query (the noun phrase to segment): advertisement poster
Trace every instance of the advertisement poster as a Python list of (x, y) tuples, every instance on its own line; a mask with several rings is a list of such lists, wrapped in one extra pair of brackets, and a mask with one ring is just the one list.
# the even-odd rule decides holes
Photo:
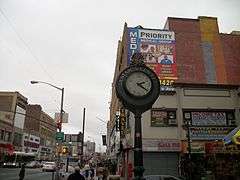
[(161, 90), (165, 90), (167, 91), (172, 90), (171, 86), (177, 78), (177, 66), (176, 62), (175, 41), (175, 37), (174, 32), (170, 31), (162, 30), (152, 30), (136, 28), (128, 28), (128, 64), (130, 64), (131, 59), (132, 55), (136, 52), (141, 52), (143, 55), (145, 60), (145, 64), (149, 67), (156, 73), (160, 80)]
[(191, 112), (192, 118), (192, 125), (197, 126), (226, 126), (227, 124), (226, 113), (224, 112)]

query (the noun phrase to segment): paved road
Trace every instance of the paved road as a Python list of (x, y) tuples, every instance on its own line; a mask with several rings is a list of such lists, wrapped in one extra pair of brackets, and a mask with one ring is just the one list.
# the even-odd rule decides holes
[[(52, 173), (50, 172), (42, 172), (41, 169), (30, 169), (26, 168), (25, 175), (25, 176), (24, 180), (52, 180)], [(19, 180), (19, 176), (18, 176), (20, 169), (21, 168), (0, 168), (0, 179), (3, 180)]]

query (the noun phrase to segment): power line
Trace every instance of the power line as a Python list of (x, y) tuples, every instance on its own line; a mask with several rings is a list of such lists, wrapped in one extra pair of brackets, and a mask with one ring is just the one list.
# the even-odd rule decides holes
[[(32, 51), (30, 47), (27, 43), (18, 32), (14, 26), (11, 22), (10, 20), (1, 8), (0, 7), (0, 12), (4, 18), (5, 18), (9, 25), (15, 33), (19, 39), (24, 45), (25, 47), (32, 56), (35, 61), (39, 64), (42, 69), (50, 79), (54, 81), (53, 77), (51, 76), (40, 62), (40, 60)], [(57, 103), (55, 99), (52, 100), (56, 103)], [(13, 56), (13, 51), (12, 54)], [(58, 107), (57, 109), (59, 109)]]
[(96, 116), (97, 119), (102, 122), (106, 124), (107, 124), (107, 122), (100, 118)]
[(52, 76), (51, 76), (40, 62), (40, 60), (32, 51), (30, 47), (22, 37), (17, 31), (16, 29), (11, 22), (7, 16), (1, 8), (0, 7), (0, 12), (4, 18), (5, 18), (9, 25), (15, 33), (19, 39), (24, 45), (25, 47), (32, 56), (35, 61), (39, 64), (42, 69), (51, 80), (54, 80)]

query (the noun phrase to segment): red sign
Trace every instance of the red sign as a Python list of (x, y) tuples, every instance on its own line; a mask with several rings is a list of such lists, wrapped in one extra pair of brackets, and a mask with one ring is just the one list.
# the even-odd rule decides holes
[(143, 139), (143, 151), (148, 152), (180, 152), (181, 150), (181, 145), (179, 140), (173, 139)]

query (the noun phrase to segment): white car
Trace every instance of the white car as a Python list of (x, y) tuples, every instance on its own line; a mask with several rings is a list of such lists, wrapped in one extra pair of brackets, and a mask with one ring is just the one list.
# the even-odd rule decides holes
[(56, 169), (56, 163), (54, 162), (46, 162), (43, 164), (42, 171), (55, 171)]
[(168, 175), (146, 175), (148, 176), (144, 176), (145, 180), (182, 180), (179, 178), (174, 176)]
[(26, 168), (39, 168), (41, 166), (39, 162), (37, 161), (34, 161), (30, 162), (26, 164)]

